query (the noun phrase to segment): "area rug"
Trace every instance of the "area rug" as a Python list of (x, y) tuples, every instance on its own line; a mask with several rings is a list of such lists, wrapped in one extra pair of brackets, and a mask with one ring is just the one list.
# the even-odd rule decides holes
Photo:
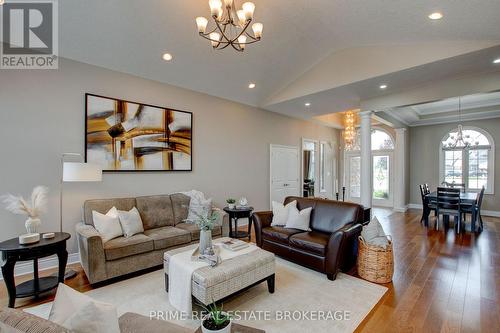
[[(276, 290), (274, 294), (269, 294), (266, 283), (261, 284), (241, 293), (224, 303), (224, 310), (233, 311), (238, 317), (237, 323), (263, 329), (268, 333), (281, 332), (353, 332), (386, 292), (387, 288), (344, 274), (340, 273), (335, 281), (328, 280), (325, 275), (281, 259), (277, 257), (276, 268)], [(167, 294), (164, 288), (164, 279), (163, 270), (153, 272), (86, 292), (86, 294), (100, 301), (115, 304), (119, 315), (128, 312), (133, 312), (148, 316), (152, 313), (181, 325), (195, 329), (200, 325), (199, 319), (177, 320), (179, 315), (169, 303)], [(52, 303), (47, 303), (25, 310), (40, 317), (47, 318)]]

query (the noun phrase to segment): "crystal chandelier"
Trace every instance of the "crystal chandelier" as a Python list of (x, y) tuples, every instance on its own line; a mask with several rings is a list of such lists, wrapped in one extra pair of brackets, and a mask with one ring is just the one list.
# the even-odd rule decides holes
[[(200, 36), (210, 41), (214, 49), (224, 49), (230, 46), (234, 49), (241, 52), (245, 49), (246, 45), (260, 41), (262, 36), (263, 27), (263, 23), (252, 23), (255, 9), (255, 5), (251, 2), (244, 2), (241, 9), (237, 10), (234, 0), (209, 0), (209, 5), (212, 18), (215, 26), (207, 31), (208, 21), (205, 17), (197, 17), (196, 22), (198, 30)], [(248, 32), (250, 24), (253, 31), (253, 35)]]
[(461, 97), (459, 97), (458, 113), (458, 117), (459, 123), (456, 135), (451, 133), (450, 138), (451, 141), (448, 143), (446, 148), (455, 149), (468, 149), (480, 143), (476, 142), (472, 142), (469, 134), (465, 134), (461, 122)]
[(356, 132), (354, 124), (355, 120), (354, 112), (352, 111), (348, 111), (345, 113), (344, 122), (344, 127), (345, 125), (344, 134), (345, 148), (348, 150), (352, 149), (355, 144), (356, 136)]

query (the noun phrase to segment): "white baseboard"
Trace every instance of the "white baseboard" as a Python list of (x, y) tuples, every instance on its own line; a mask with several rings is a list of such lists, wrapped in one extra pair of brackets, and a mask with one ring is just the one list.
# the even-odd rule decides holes
[(500, 217), (500, 211), (485, 210), (481, 210), (481, 214), (486, 216), (495, 217)]
[[(496, 217), (500, 217), (500, 211), (486, 210), (481, 210), (481, 214), (485, 216)], [(408, 208), (415, 209), (422, 209), (422, 204), (410, 204), (409, 203)]]
[[(15, 276), (24, 275), (33, 273), (33, 261), (24, 261), (16, 264), (14, 272)], [(58, 260), (56, 255), (44, 258), (38, 260), (39, 270), (40, 271), (48, 270), (49, 269), (58, 267)], [(73, 253), (68, 255), (68, 259), (67, 264), (72, 264), (80, 262), (80, 257), (79, 253)], [(0, 271), (0, 280), (3, 280), (3, 277)]]
[(398, 212), (399, 212), (403, 213), (407, 211), (408, 207), (408, 205), (407, 205), (403, 207), (395, 207), (394, 206), (393, 211)]
[(422, 209), (422, 204), (418, 204), (410, 203), (409, 205), (408, 203), (408, 208), (411, 209)]

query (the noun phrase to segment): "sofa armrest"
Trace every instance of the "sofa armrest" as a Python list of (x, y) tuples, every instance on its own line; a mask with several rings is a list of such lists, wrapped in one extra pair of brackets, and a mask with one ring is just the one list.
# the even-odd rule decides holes
[(151, 311), (148, 317), (133, 313), (125, 313), (119, 318), (120, 332), (123, 333), (135, 333), (139, 332), (158, 333), (194, 333), (193, 329), (186, 328), (165, 320), (163, 320), (164, 313), (160, 313), (160, 311)]
[(272, 211), (265, 211), (261, 212), (256, 212), (252, 214), (252, 218), (254, 222), (255, 233), (256, 237), (256, 242), (259, 247), (262, 247), (262, 230), (267, 227), (271, 225), (272, 221), (273, 214)]
[(70, 331), (59, 325), (50, 321), (18, 309), (6, 308), (0, 308), (0, 332), (15, 332), (19, 333), (38, 332), (65, 333), (70, 333)]
[(360, 233), (362, 228), (361, 224), (355, 223), (357, 224), (348, 224), (331, 234), (327, 247), (326, 266), (326, 272), (329, 277), (335, 278), (339, 270), (346, 268), (351, 262), (356, 260), (357, 249), (356, 245), (357, 237)]
[(229, 237), (229, 218), (227, 213), (221, 209), (216, 207), (215, 207), (213, 208), (212, 209), (212, 213), (216, 213), (217, 214), (217, 218), (216, 225), (218, 225), (222, 226), (222, 237)]
[(362, 224), (358, 223), (350, 224), (345, 226), (341, 229), (344, 233), (340, 252), (341, 256), (340, 269), (345, 272), (349, 271), (352, 267), (356, 265), (357, 258), (358, 252), (358, 237), (360, 236), (362, 229)]
[(91, 284), (106, 280), (105, 254), (102, 239), (97, 231), (93, 226), (85, 224), (82, 222), (76, 225), (76, 230), (81, 261), (82, 266), (86, 274), (88, 279)]

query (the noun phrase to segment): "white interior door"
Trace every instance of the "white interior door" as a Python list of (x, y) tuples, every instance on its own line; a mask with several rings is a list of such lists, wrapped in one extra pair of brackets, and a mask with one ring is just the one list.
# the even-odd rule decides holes
[(270, 196), (271, 202), (275, 201), (283, 203), (285, 198), (288, 196), (299, 196), (300, 192), (300, 185), (299, 181), (300, 177), (299, 156), (299, 148), (297, 147), (275, 145), (271, 145), (270, 154)]

